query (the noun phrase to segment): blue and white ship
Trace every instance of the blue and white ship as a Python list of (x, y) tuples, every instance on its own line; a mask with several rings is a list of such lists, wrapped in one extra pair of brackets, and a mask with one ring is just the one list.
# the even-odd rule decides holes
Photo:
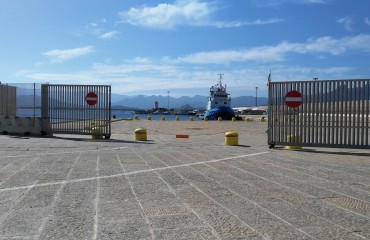
[(223, 74), (219, 74), (219, 83), (215, 85), (213, 85), (210, 89), (210, 95), (208, 99), (207, 111), (206, 112), (203, 117), (207, 117), (208, 120), (216, 120), (220, 117), (224, 120), (231, 120), (234, 116), (235, 118), (235, 114), (231, 106), (231, 99), (229, 95), (226, 91), (226, 83), (224, 86), (222, 83), (222, 78)]

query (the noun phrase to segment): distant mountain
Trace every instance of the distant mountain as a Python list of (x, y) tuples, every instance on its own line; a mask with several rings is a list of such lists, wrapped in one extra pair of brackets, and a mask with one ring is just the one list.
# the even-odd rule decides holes
[[(168, 108), (168, 104), (170, 108), (179, 108), (185, 105), (189, 105), (194, 108), (198, 108), (205, 109), (208, 101), (208, 97), (202, 96), (197, 95), (193, 97), (189, 97), (185, 96), (177, 98), (164, 96), (147, 96), (143, 95), (133, 96), (115, 95), (114, 98), (112, 94), (112, 105), (128, 106), (130, 108), (149, 109), (153, 108), (156, 101), (158, 102), (160, 108)], [(232, 107), (238, 107), (255, 106), (255, 97), (249, 96), (238, 97), (232, 98)], [(263, 97), (258, 97), (258, 105), (267, 105), (267, 98)]]

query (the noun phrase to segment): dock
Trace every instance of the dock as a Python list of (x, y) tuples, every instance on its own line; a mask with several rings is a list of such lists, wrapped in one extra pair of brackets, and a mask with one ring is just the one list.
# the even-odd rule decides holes
[[(38, 137), (15, 135), (0, 135), (0, 239), (211, 239), (370, 239), (370, 150), (321, 148), (305, 148), (297, 150), (269, 149), (266, 133), (267, 123), (256, 120), (260, 116), (251, 116), (253, 121), (160, 121), (138, 120), (112, 122), (112, 139), (93, 139), (87, 135), (56, 135), (52, 137)], [(231, 130), (239, 132), (239, 146), (228, 146), (224, 145), (224, 134)], [(134, 141), (134, 131), (138, 128), (146, 128), (148, 141)], [(176, 138), (176, 135), (186, 135), (186, 138)]]

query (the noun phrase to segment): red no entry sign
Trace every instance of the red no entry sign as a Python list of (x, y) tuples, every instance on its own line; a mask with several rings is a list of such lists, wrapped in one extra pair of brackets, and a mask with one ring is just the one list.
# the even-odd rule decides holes
[(302, 94), (300, 92), (296, 91), (289, 91), (285, 96), (285, 102), (287, 106), (291, 108), (295, 108), (300, 106), (302, 102)]
[(95, 105), (97, 102), (97, 96), (94, 92), (91, 92), (87, 93), (87, 94), (85, 98), (86, 103), (91, 106)]

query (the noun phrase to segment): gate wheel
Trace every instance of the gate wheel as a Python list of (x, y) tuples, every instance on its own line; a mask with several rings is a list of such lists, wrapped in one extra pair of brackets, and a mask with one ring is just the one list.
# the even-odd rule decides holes
[(105, 138), (106, 139), (110, 139), (110, 135), (106, 135)]
[(269, 149), (274, 149), (275, 148), (275, 144), (273, 143), (272, 142), (269, 146)]

